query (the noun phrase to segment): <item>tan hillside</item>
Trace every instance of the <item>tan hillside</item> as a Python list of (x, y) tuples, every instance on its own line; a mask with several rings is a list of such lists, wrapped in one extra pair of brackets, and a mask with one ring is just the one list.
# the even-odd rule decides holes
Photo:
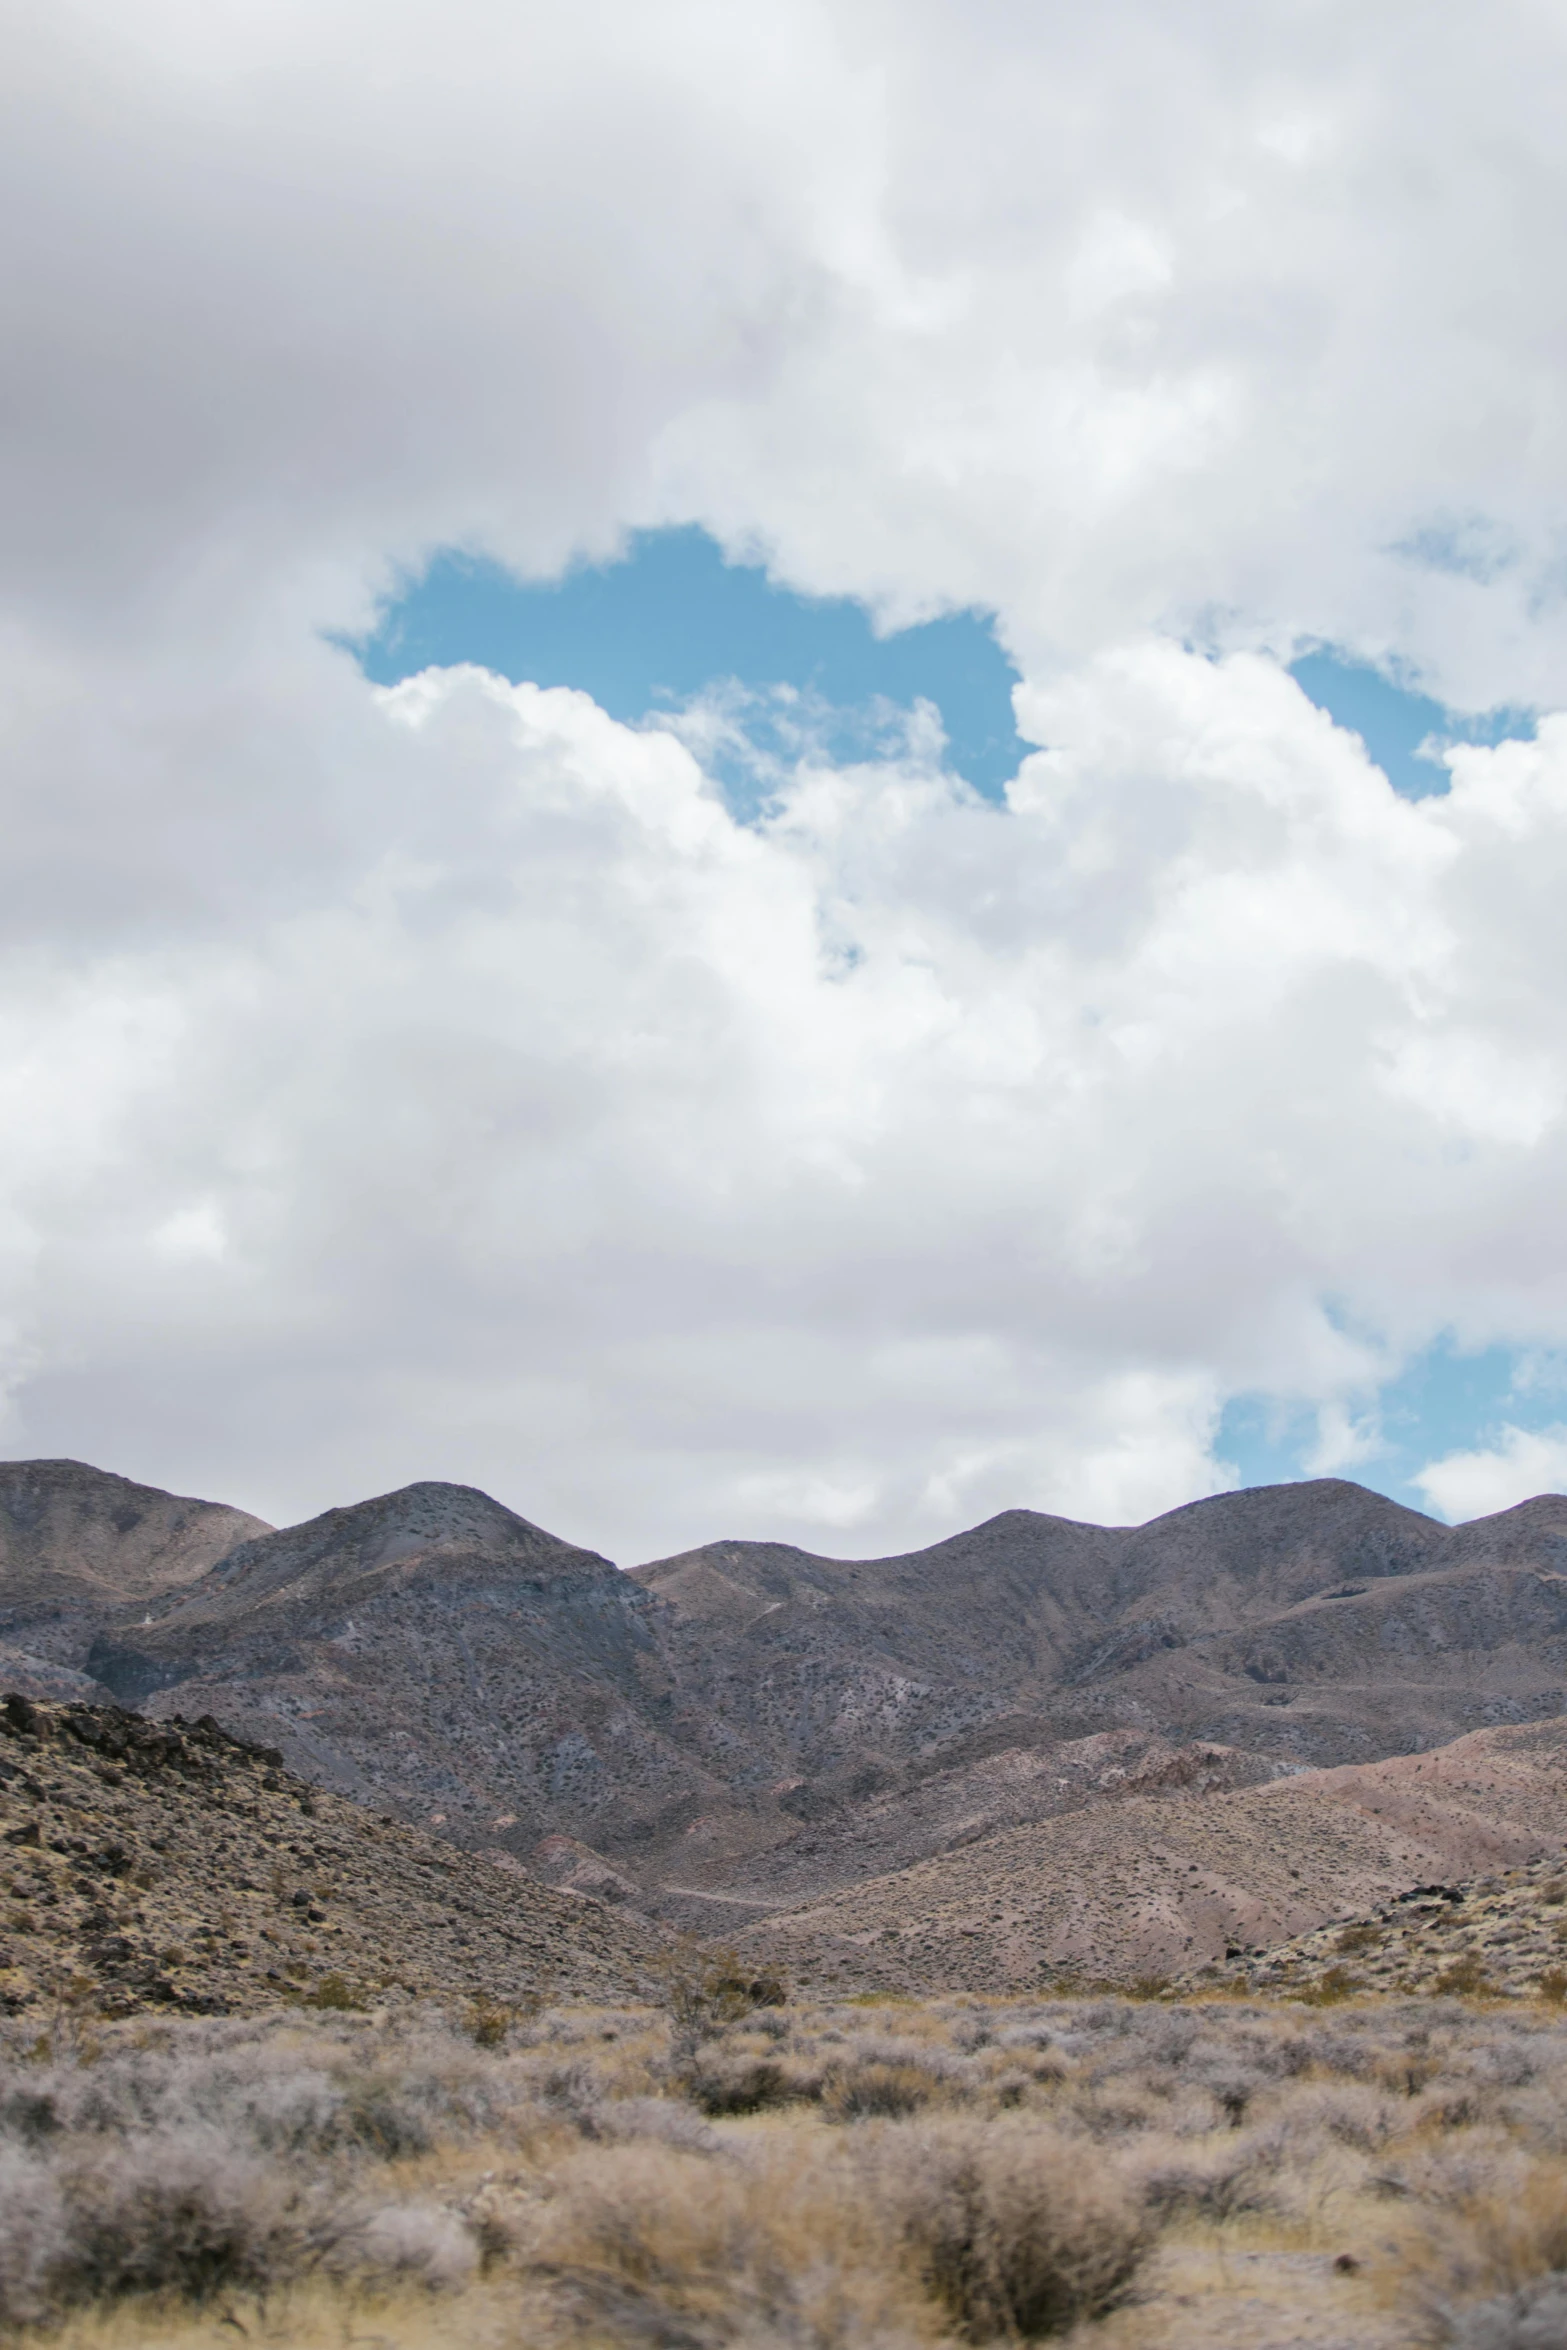
[(271, 1529), (244, 1510), (167, 1493), (68, 1459), (0, 1463), (0, 1640), (71, 1668), (84, 1664), (86, 1641), (101, 1619), (200, 1578), (238, 1544)]
[(812, 1905), (774, 1912), (743, 1930), (742, 1947), (766, 1948), (808, 1977), (852, 1987), (1009, 1989), (1040, 1984), (1059, 1974), (1119, 1979), (1180, 1973), (1240, 1950), (1262, 1951), (1338, 1919), (1349, 1919), (1418, 1883), (1465, 1879), (1552, 1855), (1567, 1841), (1567, 1718), (1526, 1727), (1478, 1732), (1431, 1753), (1312, 1773), (1233, 1793), (1136, 1797), (981, 1839), (958, 1851), (870, 1881)]
[(1327, 1926), (1284, 1945), (1196, 1971), (1176, 1988), (1202, 1989), (1216, 1982), (1251, 1992), (1312, 1995), (1332, 1999), (1387, 1993), (1562, 2001), (1567, 1997), (1567, 1850), (1547, 1858), (1464, 1884), (1426, 1884), (1409, 1889), (1361, 1917)]
[(550, 1890), (517, 1871), (360, 1809), (281, 1770), (277, 1754), (240, 1746), (211, 1722), (155, 1724), (112, 1708), (34, 1706), (14, 1695), (0, 1703), (0, 2011), (47, 2016), (63, 1996), (114, 2016), (143, 2010), (209, 2014), (248, 2012), (340, 1984), (357, 2000), (397, 1992), (483, 1995), (500, 2002), (550, 1995), (625, 1995), (657, 1947), (652, 1933), (595, 1902)]

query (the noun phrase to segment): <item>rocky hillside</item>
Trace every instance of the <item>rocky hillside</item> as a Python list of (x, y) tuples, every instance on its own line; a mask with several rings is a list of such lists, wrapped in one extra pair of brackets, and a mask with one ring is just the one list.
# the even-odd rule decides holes
[(239, 1509), (165, 1493), (71, 1460), (0, 1462), (0, 1682), (44, 1696), (94, 1689), (84, 1670), (88, 1650), (101, 1625), (120, 1621), (166, 1591), (194, 1582), (242, 1541), (270, 1531), (264, 1522)]
[(61, 2007), (127, 2015), (142, 2009), (208, 2014), (254, 2011), (287, 2000), (368, 2004), (389, 1993), (483, 1996), (502, 2003), (546, 1995), (622, 1996), (635, 1987), (657, 1947), (650, 1933), (596, 1902), (562, 1894), (318, 1790), (283, 1770), (277, 1753), (237, 1743), (212, 1722), (155, 1724), (113, 1708), (38, 1706), (13, 1693), (0, 1707), (0, 2010), (51, 2019)]
[(1254, 1993), (1275, 1993), (1328, 2001), (1383, 1992), (1405, 1995), (1543, 1999), (1559, 2007), (1567, 1998), (1567, 1850), (1559, 1849), (1534, 1863), (1468, 1882), (1423, 1884), (1409, 1888), (1357, 1918), (1343, 1919), (1273, 1949), (1247, 1952), (1184, 1976), (1176, 1987), (1190, 1992), (1220, 1984)]
[(1455, 1882), (1558, 1855), (1567, 1836), (1567, 1718), (1524, 1728), (1478, 1732), (1435, 1752), (1296, 1776), (1238, 1792), (1142, 1794), (976, 1840), (955, 1851), (804, 1905), (757, 1910), (738, 1939), (812, 1981), (856, 1989), (1025, 1988), (1060, 1978), (1127, 1981), (1141, 1975), (1167, 1977), (1272, 1947), (1333, 1922), (1349, 1922), (1418, 1884)]
[[(326, 1786), (549, 1874), (568, 1871), (679, 1922), (727, 1927), (782, 1902), (796, 1909), (997, 1836), (1179, 1790), (1231, 1795), (1285, 1774), (1429, 1749), (1474, 1730), (1567, 1712), (1567, 1501), (1557, 1496), (1454, 1530), (1341, 1480), (1218, 1496), (1132, 1529), (1097, 1528), (1021, 1510), (907, 1557), (839, 1562), (776, 1545), (726, 1541), (625, 1574), (468, 1488), (422, 1483), (276, 1533), (255, 1530), (198, 1573), (188, 1544), (222, 1533), (215, 1521), (190, 1521), (184, 1550), (137, 1552), (135, 1600), (93, 1563), (148, 1535), (115, 1529), (121, 1481), (105, 1479), (82, 1500), (78, 1583), (99, 1574), (100, 1599), (57, 1615), (49, 1661), (155, 1716), (208, 1713)], [(170, 1518), (206, 1507), (158, 1496)]]
[(427, 1483), (243, 1544), (204, 1578), (91, 1644), (86, 1664), (122, 1700), (155, 1714), (210, 1712), (243, 1735), (277, 1744), (300, 1772), (362, 1801), (395, 1807), (469, 1844), (524, 1857), (549, 1833), (573, 1833), (635, 1851), (657, 1846), (727, 1791), (680, 1742), (649, 1596), (602, 1558), (557, 1539), (472, 1489)]
[(941, 1752), (956, 1761), (956, 1739), (1018, 1745), (1082, 1736), (1122, 1722), (1321, 1765), (1432, 1745), (1493, 1720), (1535, 1718), (1567, 1710), (1567, 1498), (1552, 1497), (1452, 1530), (1352, 1484), (1325, 1480), (1214, 1497), (1130, 1530), (1097, 1529), (1018, 1510), (918, 1554), (870, 1562), (835, 1562), (770, 1544), (724, 1543), (635, 1571), (671, 1612), (662, 1650), (716, 1743), (741, 1739), (773, 1769), (801, 1779), (796, 1806), (829, 1807), (846, 1782)]

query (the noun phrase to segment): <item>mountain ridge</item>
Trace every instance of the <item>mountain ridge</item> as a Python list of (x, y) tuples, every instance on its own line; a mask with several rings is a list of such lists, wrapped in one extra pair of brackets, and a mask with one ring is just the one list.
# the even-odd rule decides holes
[[(91, 1678), (41, 1695), (109, 1693), (157, 1718), (206, 1712), (325, 1786), (546, 1874), (570, 1861), (624, 1900), (679, 1923), (840, 1898), (849, 1887), (995, 1836), (1146, 1799), (1152, 1783), (1235, 1795), (1286, 1775), (1436, 1748), (1481, 1728), (1567, 1714), (1567, 1502), (1551, 1495), (1455, 1529), (1342, 1479), (1219, 1495), (1122, 1529), (1013, 1509), (916, 1552), (838, 1561), (785, 1544), (726, 1539), (624, 1572), (473, 1489), (425, 1480), (280, 1530), (246, 1520), (243, 1540), (160, 1590), (100, 1600), (57, 1624), (52, 1670)], [(95, 1489), (101, 1514), (119, 1505), (110, 1479)]]

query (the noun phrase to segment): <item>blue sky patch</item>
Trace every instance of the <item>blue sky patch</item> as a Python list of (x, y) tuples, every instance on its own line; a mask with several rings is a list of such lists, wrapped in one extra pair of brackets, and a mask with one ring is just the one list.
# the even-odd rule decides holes
[[(1533, 1354), (1499, 1346), (1464, 1353), (1447, 1338), (1421, 1353), (1374, 1399), (1380, 1438), (1376, 1452), (1338, 1472), (1430, 1515), (1433, 1506), (1412, 1480), (1425, 1465), (1452, 1452), (1490, 1449), (1506, 1424), (1532, 1431), (1555, 1425), (1567, 1415), (1567, 1363), (1557, 1356)], [(1282, 1406), (1259, 1396), (1241, 1396), (1226, 1405), (1215, 1447), (1217, 1457), (1236, 1467), (1243, 1485), (1286, 1482), (1301, 1478), (1317, 1432), (1310, 1410)]]
[(374, 634), (352, 648), (373, 681), (387, 685), (430, 666), (475, 662), (511, 680), (577, 687), (620, 721), (634, 724), (659, 711), (672, 713), (731, 680), (749, 690), (765, 740), (788, 707), (809, 709), (815, 737), (829, 755), (862, 759), (886, 743), (889, 712), (905, 713), (921, 698), (937, 705), (948, 740), (947, 764), (986, 796), (997, 800), (1028, 750), (1015, 733), (1010, 691), (1017, 678), (985, 615), (967, 610), (879, 637), (864, 606), (848, 598), (808, 598), (773, 583), (761, 566), (730, 563), (705, 530), (687, 526), (639, 533), (619, 562), (574, 568), (555, 583), (524, 582), (494, 563), (453, 552), (441, 553), (382, 613)]
[(1436, 759), (1421, 755), (1422, 745), (1467, 742), (1492, 744), (1508, 738), (1533, 737), (1534, 723), (1530, 713), (1504, 708), (1472, 717), (1456, 713), (1443, 704), (1329, 648), (1310, 651), (1291, 665), (1291, 673), (1311, 700), (1341, 727), (1360, 735), (1372, 760), (1381, 768), (1396, 791), (1411, 799), (1443, 793), (1450, 787), (1447, 771)]

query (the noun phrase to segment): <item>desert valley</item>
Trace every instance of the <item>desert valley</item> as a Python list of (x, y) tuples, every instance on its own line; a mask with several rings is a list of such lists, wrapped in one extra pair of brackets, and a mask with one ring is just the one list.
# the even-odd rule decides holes
[[(4, 2315), (88, 2341), (201, 2341), (230, 2319), (277, 2341), (324, 2341), (357, 2309), (390, 2341), (884, 2343), (1073, 2333), (1112, 2345), (1554, 2343), (1560, 2196), (1553, 2082), (1567, 2076), (1567, 1500), (1553, 1496), (1453, 1529), (1337, 1480), (1249, 1490), (1114, 1530), (1016, 1511), (915, 1555), (853, 1563), (733, 1538), (625, 1572), (467, 1488), (421, 1483), (285, 1530), (67, 1461), (0, 1464), (0, 1789), (9, 1908), (0, 1939), (14, 2222), (0, 2264)], [(258, 2112), (302, 2067), (325, 2116), (296, 2140)], [(703, 2179), (729, 2215), (715, 2238), (691, 2214)], [(1510, 2181), (1534, 2219), (1502, 2224)], [(344, 2119), (367, 2096), (396, 2123)]]

